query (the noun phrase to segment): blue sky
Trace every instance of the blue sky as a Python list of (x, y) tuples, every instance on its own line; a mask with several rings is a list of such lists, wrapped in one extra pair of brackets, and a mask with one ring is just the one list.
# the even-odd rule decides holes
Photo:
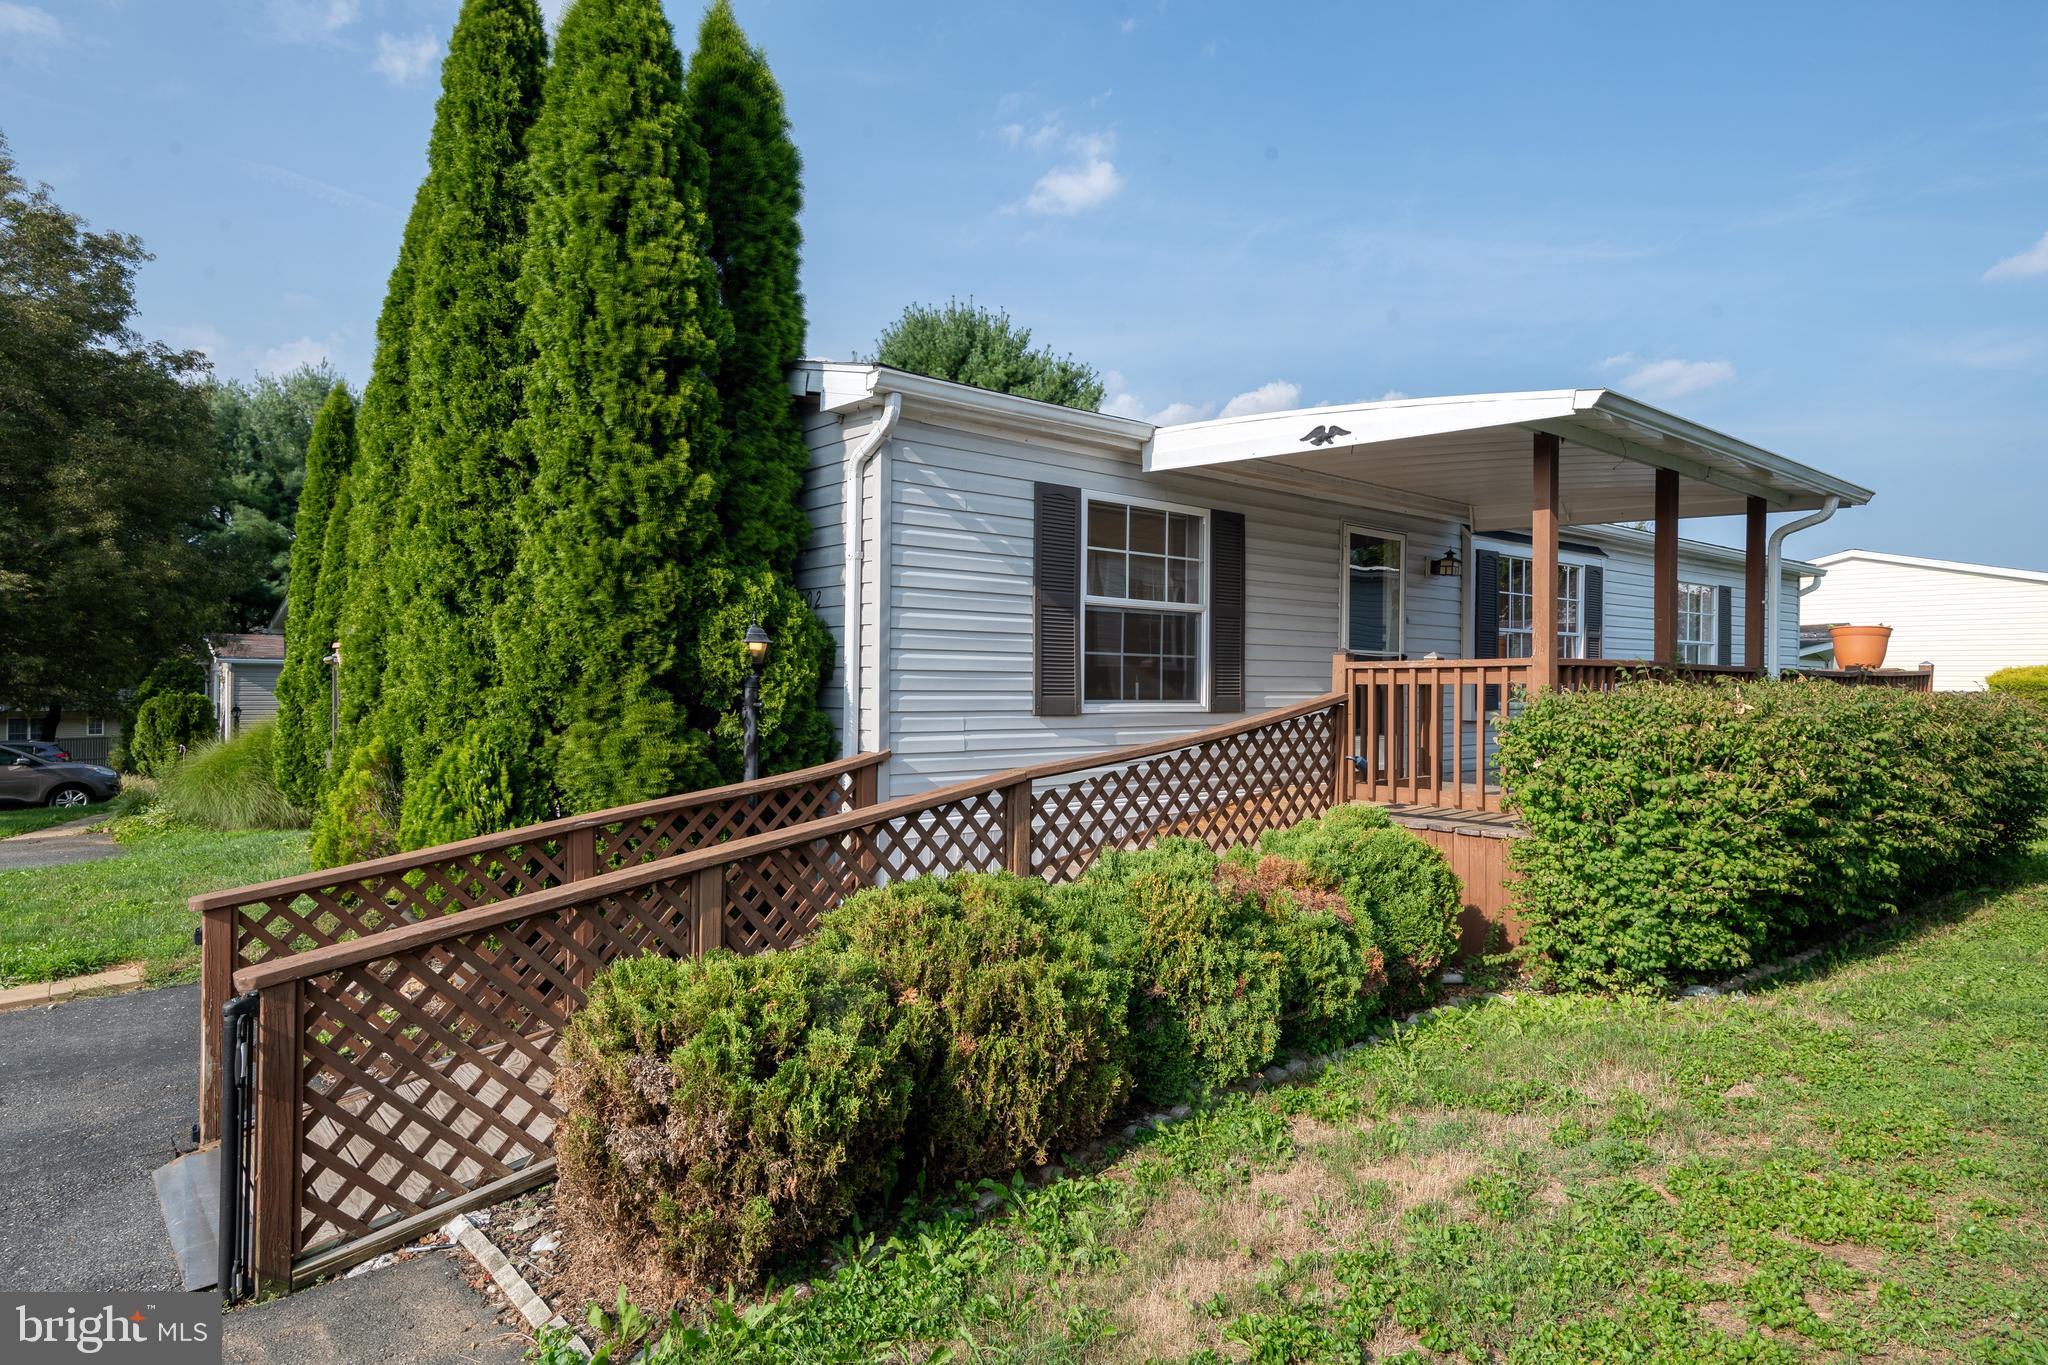
[[(806, 282), (815, 355), (862, 350), (907, 301), (974, 295), (1110, 374), (1115, 409), (1156, 418), (1417, 394), (1605, 384), (1877, 488), (1878, 500), (1794, 541), (1799, 554), (1852, 545), (2048, 569), (2048, 8), (2038, 4), (1906, 5), (1387, 5), (773, 3), (737, 0), (783, 83), (807, 166)], [(422, 160), (452, 0), (0, 0), (0, 124), (23, 171), (98, 224), (138, 232), (157, 257), (140, 283), (145, 331), (209, 351), (227, 375), (327, 356), (360, 384), (376, 311)], [(687, 48), (699, 9), (669, 4)], [(1733, 528), (1701, 521), (1686, 530), (1719, 539)]]

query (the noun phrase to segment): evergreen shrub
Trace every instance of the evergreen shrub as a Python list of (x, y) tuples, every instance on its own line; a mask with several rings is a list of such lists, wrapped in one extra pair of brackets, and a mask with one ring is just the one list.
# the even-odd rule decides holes
[(884, 1193), (894, 1181), (918, 1070), (936, 1021), (930, 1005), (891, 999), (881, 969), (859, 955), (813, 946), (743, 958), (720, 951), (692, 961), (646, 956), (617, 962), (600, 976), (566, 1032), (561, 1092), (568, 1116), (557, 1139), (562, 1201), (577, 1237), (699, 1284), (750, 1283), (770, 1256), (836, 1233), (855, 1209)]
[(1309, 882), (1340, 893), (1351, 914), (1378, 949), (1397, 995), (1406, 1001), (1417, 998), (1434, 972), (1457, 952), (1462, 894), (1458, 879), (1443, 856), (1412, 833), (1394, 826), (1384, 810), (1374, 806), (1355, 804), (1336, 807), (1323, 816), (1263, 836), (1258, 847), (1265, 855), (1302, 866)]
[(312, 820), (311, 852), (316, 867), (335, 867), (386, 855), (399, 849), (400, 789), (392, 748), (383, 737), (373, 735), (356, 749), (328, 789)]
[(928, 1003), (939, 1019), (923, 1072), (909, 1138), (924, 1170), (940, 1180), (1002, 1172), (1047, 1160), (1060, 1147), (1097, 1133), (1128, 1098), (1128, 972), (1113, 962), (1103, 941), (1076, 920), (1055, 921), (1042, 881), (1004, 875), (961, 874), (947, 879), (920, 879), (859, 893), (824, 918), (817, 943), (823, 950), (848, 952), (877, 963), (894, 999)]
[(132, 735), (128, 737), (126, 757), (136, 772), (146, 776), (160, 776), (171, 769), (186, 751), (214, 733), (216, 723), (212, 701), (197, 691), (166, 691), (155, 694), (139, 706)]
[(1511, 850), (1525, 951), (1534, 970), (1557, 986), (1656, 991), (1702, 975), (1742, 969), (1765, 955), (1847, 924), (1891, 914), (1917, 898), (1981, 878), (1988, 867), (2026, 846), (2048, 804), (2048, 716), (2009, 695), (1934, 693), (1784, 680), (1710, 685), (1628, 683), (1614, 692), (1542, 693), (1503, 727), (1499, 760), (1511, 806), (1531, 830)]

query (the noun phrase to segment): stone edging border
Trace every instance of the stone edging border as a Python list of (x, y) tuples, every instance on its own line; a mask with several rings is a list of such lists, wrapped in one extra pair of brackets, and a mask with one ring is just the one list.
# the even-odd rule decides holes
[(134, 988), (145, 984), (146, 970), (141, 963), (132, 963), (89, 975), (29, 984), (0, 990), (0, 1012), (55, 1004), (92, 991)]
[(525, 1280), (509, 1260), (466, 1214), (458, 1214), (444, 1224), (442, 1231), (452, 1245), (460, 1246), (485, 1271), (533, 1331), (547, 1327), (557, 1327), (569, 1332), (573, 1349), (586, 1358), (590, 1355), (589, 1349), (562, 1315), (552, 1309)]

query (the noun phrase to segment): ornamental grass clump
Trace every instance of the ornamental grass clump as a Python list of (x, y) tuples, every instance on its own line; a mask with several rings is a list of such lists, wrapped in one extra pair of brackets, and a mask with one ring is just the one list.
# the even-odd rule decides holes
[(925, 1004), (937, 1015), (928, 1050), (919, 1060), (918, 1088), (906, 1140), (913, 1160), (936, 1181), (993, 1174), (1048, 1160), (1059, 1149), (1099, 1132), (1129, 1098), (1127, 1003), (1132, 981), (1099, 938), (1075, 919), (1057, 919), (1048, 908), (1046, 886), (1038, 879), (966, 873), (943, 879), (919, 879), (860, 893), (825, 917), (814, 950), (849, 953), (877, 964), (889, 992), (900, 1004)]
[(750, 1284), (770, 1257), (836, 1234), (856, 1208), (878, 1199), (895, 1181), (921, 1060), (929, 1051), (937, 1014), (920, 1002), (892, 1000), (879, 967), (858, 955), (813, 946), (743, 958), (720, 952), (685, 962), (650, 955), (621, 961), (596, 978), (587, 1003), (566, 1029), (561, 1087), (567, 1117), (557, 1137), (561, 1201), (574, 1239), (599, 1255), (699, 1285)]
[(2048, 717), (2016, 699), (1987, 694), (1930, 694), (1789, 680), (1708, 685), (1633, 682), (1610, 693), (1549, 692), (1535, 697), (1502, 730), (1499, 765), (1511, 807), (1530, 829), (1511, 849), (1525, 954), (1534, 973), (1556, 986), (1659, 991), (1700, 976), (1730, 971), (1841, 926), (1890, 914), (1913, 900), (1970, 881), (2025, 845), (2048, 806)]

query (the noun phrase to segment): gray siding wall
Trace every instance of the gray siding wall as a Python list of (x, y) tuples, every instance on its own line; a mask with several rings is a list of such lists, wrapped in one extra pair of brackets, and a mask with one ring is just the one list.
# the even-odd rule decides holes
[[(841, 509), (848, 435), (837, 416), (808, 411), (804, 417), (804, 438), (812, 454), (798, 497), (812, 524), (812, 533), (798, 561), (795, 585), (834, 636), (836, 660), (844, 657), (846, 596), (842, 586), (845, 550)], [(820, 700), (837, 733), (843, 722), (843, 677), (836, 662)]]

